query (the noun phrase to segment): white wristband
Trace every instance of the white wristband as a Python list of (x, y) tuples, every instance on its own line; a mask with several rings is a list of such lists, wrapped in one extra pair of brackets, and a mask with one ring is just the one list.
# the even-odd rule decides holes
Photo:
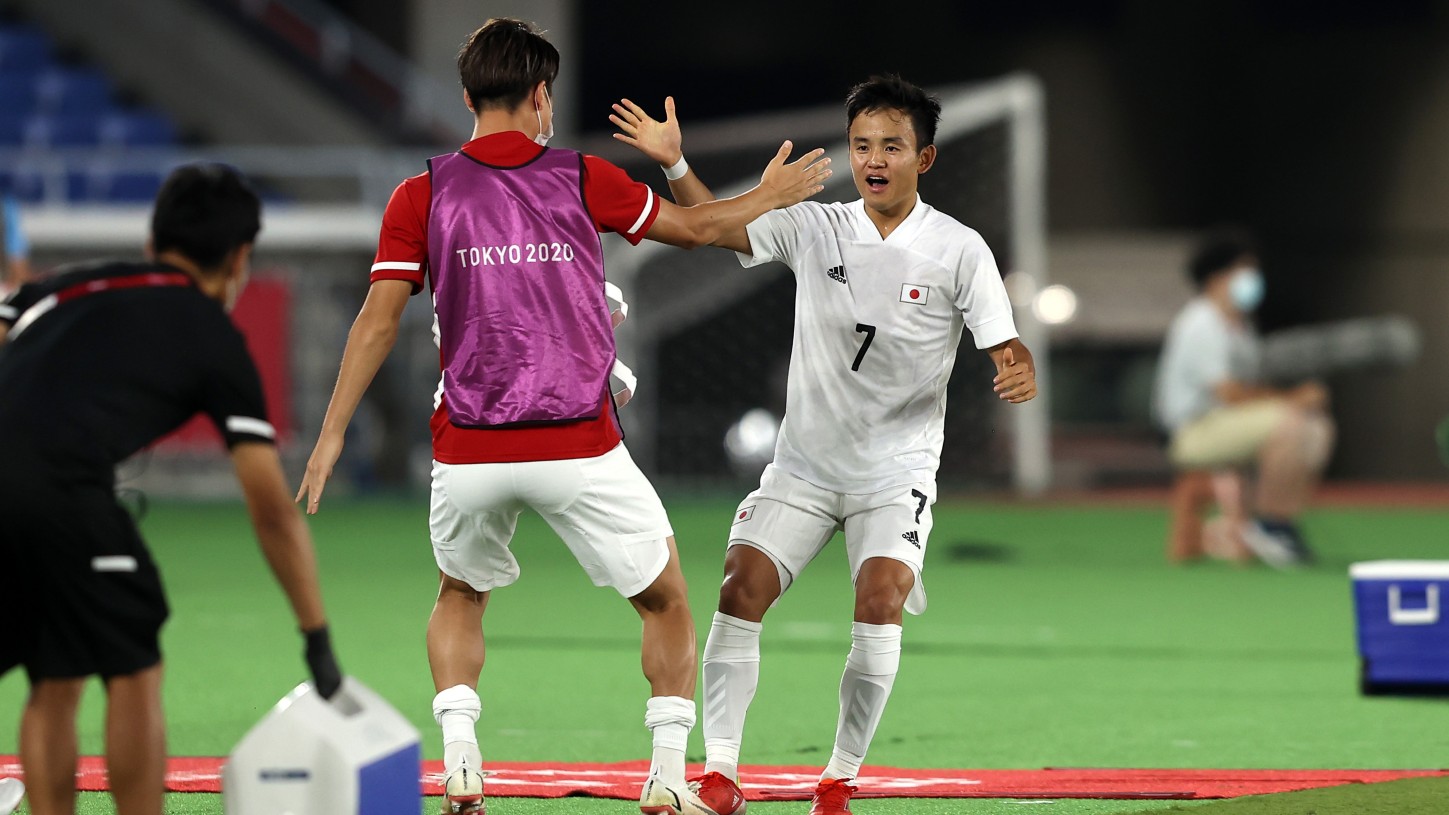
[(663, 169), (665, 175), (668, 181), (673, 181), (678, 180), (684, 177), (689, 171), (689, 166), (682, 154), (680, 158), (674, 165)]

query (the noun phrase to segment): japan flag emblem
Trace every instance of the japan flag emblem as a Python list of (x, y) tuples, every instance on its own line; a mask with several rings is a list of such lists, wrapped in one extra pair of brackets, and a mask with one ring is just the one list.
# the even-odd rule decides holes
[(734, 525), (752, 519), (755, 508), (755, 504), (738, 509), (735, 514)]
[(929, 295), (929, 287), (923, 285), (907, 283), (901, 287), (900, 302), (916, 305), (926, 305)]

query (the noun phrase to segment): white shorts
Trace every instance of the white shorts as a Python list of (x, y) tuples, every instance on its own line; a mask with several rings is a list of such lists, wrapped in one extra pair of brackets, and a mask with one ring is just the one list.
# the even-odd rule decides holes
[(853, 582), (865, 561), (881, 556), (908, 564), (916, 577), (904, 610), (919, 616), (928, 606), (921, 575), (925, 551), (933, 524), (931, 506), (936, 499), (935, 482), (907, 484), (868, 494), (835, 493), (803, 480), (771, 465), (766, 466), (759, 488), (747, 496), (736, 509), (728, 545), (749, 545), (769, 555), (779, 571), (782, 596), (793, 581), (824, 548), (837, 531), (844, 529), (847, 553)]
[(611, 586), (629, 598), (647, 589), (660, 576), (669, 558), (667, 539), (673, 535), (665, 510), (652, 486), (622, 444), (599, 457), (551, 461), (449, 465), (434, 461), (429, 525), (436, 562), (443, 573), (465, 582), (479, 592), (514, 584), (521, 570), (509, 546), (521, 511), (527, 506), (540, 514), (563, 540), (596, 586)]

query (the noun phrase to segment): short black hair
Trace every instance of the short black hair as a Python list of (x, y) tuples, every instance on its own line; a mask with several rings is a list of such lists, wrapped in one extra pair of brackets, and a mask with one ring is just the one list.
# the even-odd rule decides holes
[(155, 253), (175, 250), (206, 270), (216, 269), (230, 252), (245, 244), (253, 243), (260, 229), (260, 199), (243, 175), (234, 168), (219, 163), (194, 163), (179, 167), (166, 178), (156, 198), (151, 225), (152, 246)]
[(513, 18), (492, 18), (471, 34), (460, 50), (457, 63), (461, 83), (476, 110), (491, 109), (511, 110), (521, 104), (541, 81), (551, 92), (559, 71), (560, 53), (532, 23)]
[(1190, 278), (1199, 290), (1205, 287), (1212, 277), (1235, 266), (1246, 257), (1258, 255), (1257, 245), (1251, 233), (1240, 227), (1220, 227), (1211, 231), (1203, 238), (1189, 261), (1188, 272)]
[(884, 109), (900, 110), (911, 118), (918, 151), (933, 144), (941, 114), (940, 100), (896, 74), (873, 75), (866, 81), (858, 84), (851, 89), (846, 99), (847, 131), (858, 115)]

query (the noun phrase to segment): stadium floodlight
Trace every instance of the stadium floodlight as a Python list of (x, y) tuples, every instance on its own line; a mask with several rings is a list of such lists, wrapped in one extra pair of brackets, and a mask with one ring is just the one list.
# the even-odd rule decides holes
[(1076, 293), (1066, 285), (1056, 284), (1043, 289), (1031, 300), (1031, 307), (1034, 315), (1041, 322), (1048, 325), (1058, 325), (1071, 322), (1075, 318), (1078, 307), (1078, 299)]

